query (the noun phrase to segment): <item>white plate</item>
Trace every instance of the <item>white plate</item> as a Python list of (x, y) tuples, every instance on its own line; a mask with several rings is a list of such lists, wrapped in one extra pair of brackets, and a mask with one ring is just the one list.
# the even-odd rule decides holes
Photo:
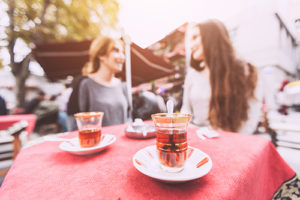
[[(176, 173), (172, 173), (164, 171), (160, 168), (157, 153), (156, 147), (155, 145), (149, 146), (138, 151), (133, 157), (133, 164), (137, 170), (146, 175), (160, 181), (171, 183), (178, 183), (192, 180), (197, 179), (207, 174), (211, 170), (212, 166), (212, 162), (209, 156), (197, 148), (189, 147), (188, 152), (188, 158), (185, 165), (184, 169), (181, 171)], [(208, 158), (208, 162), (197, 168), (198, 163), (206, 157)]]
[(103, 150), (110, 145), (115, 142), (116, 138), (116, 136), (109, 134), (103, 134), (100, 143), (96, 146), (87, 148), (83, 148), (80, 146), (78, 137), (74, 138), (69, 141), (62, 142), (59, 146), (59, 147), (61, 150), (69, 152), (76, 155), (86, 155), (93, 154), (99, 152)]

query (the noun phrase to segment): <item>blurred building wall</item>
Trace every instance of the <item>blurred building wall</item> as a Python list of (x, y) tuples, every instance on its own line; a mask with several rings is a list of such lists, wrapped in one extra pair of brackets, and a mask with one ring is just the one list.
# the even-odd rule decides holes
[(239, 14), (228, 20), (226, 24), (231, 31), (232, 29), (232, 39), (237, 52), (240, 56), (258, 67), (263, 84), (266, 103), (273, 107), (276, 107), (276, 95), (283, 80), (287, 78), (291, 80), (299, 79), (300, 65), (300, 42), (299, 31), (297, 30), (294, 22), (298, 11), (300, 15), (300, 2), (292, 0), (266, 0), (262, 1), (258, 0), (252, 0), (250, 1), (246, 1)]
[[(274, 65), (278, 65), (288, 72), (294, 74), (299, 66), (299, 61), (297, 58), (297, 52), (299, 48), (299, 44), (295, 46), (295, 41), (293, 44), (293, 39), (296, 39), (296, 29), (292, 22), (294, 21), (288, 11), (288, 7), (292, 7), (291, 0), (277, 1), (271, 0), (266, 0), (262, 1), (256, 0), (251, 1), (247, 1), (247, 5), (241, 13), (233, 19), (231, 19), (231, 26), (234, 30), (234, 45), (241, 57), (245, 58), (259, 67)], [(284, 24), (285, 25), (281, 27), (279, 18), (281, 19)], [(276, 12), (279, 17), (277, 17)]]

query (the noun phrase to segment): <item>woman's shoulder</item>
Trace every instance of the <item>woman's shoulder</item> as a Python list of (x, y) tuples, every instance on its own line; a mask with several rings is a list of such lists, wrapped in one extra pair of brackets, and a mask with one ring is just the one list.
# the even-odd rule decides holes
[(209, 69), (207, 68), (201, 71), (200, 72), (192, 68), (190, 68), (187, 73), (186, 75), (186, 79), (189, 80), (197, 80), (199, 81), (205, 79), (203, 80), (209, 79)]
[(127, 82), (125, 81), (121, 81), (120, 79), (120, 85), (121, 83), (122, 87), (127, 87)]
[(82, 86), (83, 85), (88, 85), (94, 82), (91, 78), (87, 77), (86, 77), (80, 81), (80, 85)]
[(85, 89), (101, 89), (101, 90), (105, 88), (107, 88), (107, 87), (101, 84), (96, 82), (96, 81), (89, 77), (88, 77), (84, 79), (83, 79), (80, 84), (80, 88)]
[(118, 78), (114, 77), (112, 81), (112, 86), (121, 86), (124, 85), (122, 84), (126, 82), (123, 82)]

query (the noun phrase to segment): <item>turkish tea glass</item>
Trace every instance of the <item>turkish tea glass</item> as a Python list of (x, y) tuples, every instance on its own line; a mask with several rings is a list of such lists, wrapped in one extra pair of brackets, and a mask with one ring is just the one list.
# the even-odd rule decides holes
[(104, 113), (102, 112), (80, 112), (82, 113), (77, 113), (74, 115), (75, 117), (78, 129), (78, 134), (80, 146), (84, 148), (91, 147), (98, 145), (100, 143), (102, 132), (102, 121)]
[(152, 116), (156, 129), (156, 147), (158, 155), (160, 166), (164, 171), (171, 172), (179, 172), (183, 169), (186, 162), (188, 145), (187, 140), (187, 127), (192, 115), (187, 114), (175, 113), (170, 114), (166, 113), (159, 113), (157, 114), (153, 114)]

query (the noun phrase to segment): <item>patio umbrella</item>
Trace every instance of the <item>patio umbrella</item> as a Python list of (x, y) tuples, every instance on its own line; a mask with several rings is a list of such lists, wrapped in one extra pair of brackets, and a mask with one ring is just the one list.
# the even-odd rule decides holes
[[(82, 41), (80, 42), (73, 42), (55, 43), (41, 44), (37, 45), (33, 52), (34, 58), (41, 66), (44, 70), (47, 78), (52, 81), (63, 79), (70, 75), (72, 76), (81, 75), (81, 70), (84, 65), (88, 60), (88, 51), (91, 41)], [(134, 43), (131, 43), (130, 47), (131, 61), (131, 79), (132, 86), (136, 86), (142, 83), (144, 83), (169, 75), (176, 73), (175, 67), (170, 63), (166, 62), (164, 59), (157, 56), (153, 54), (151, 50), (147, 49), (143, 49)], [(125, 80), (125, 70), (123, 70), (120, 75)]]

